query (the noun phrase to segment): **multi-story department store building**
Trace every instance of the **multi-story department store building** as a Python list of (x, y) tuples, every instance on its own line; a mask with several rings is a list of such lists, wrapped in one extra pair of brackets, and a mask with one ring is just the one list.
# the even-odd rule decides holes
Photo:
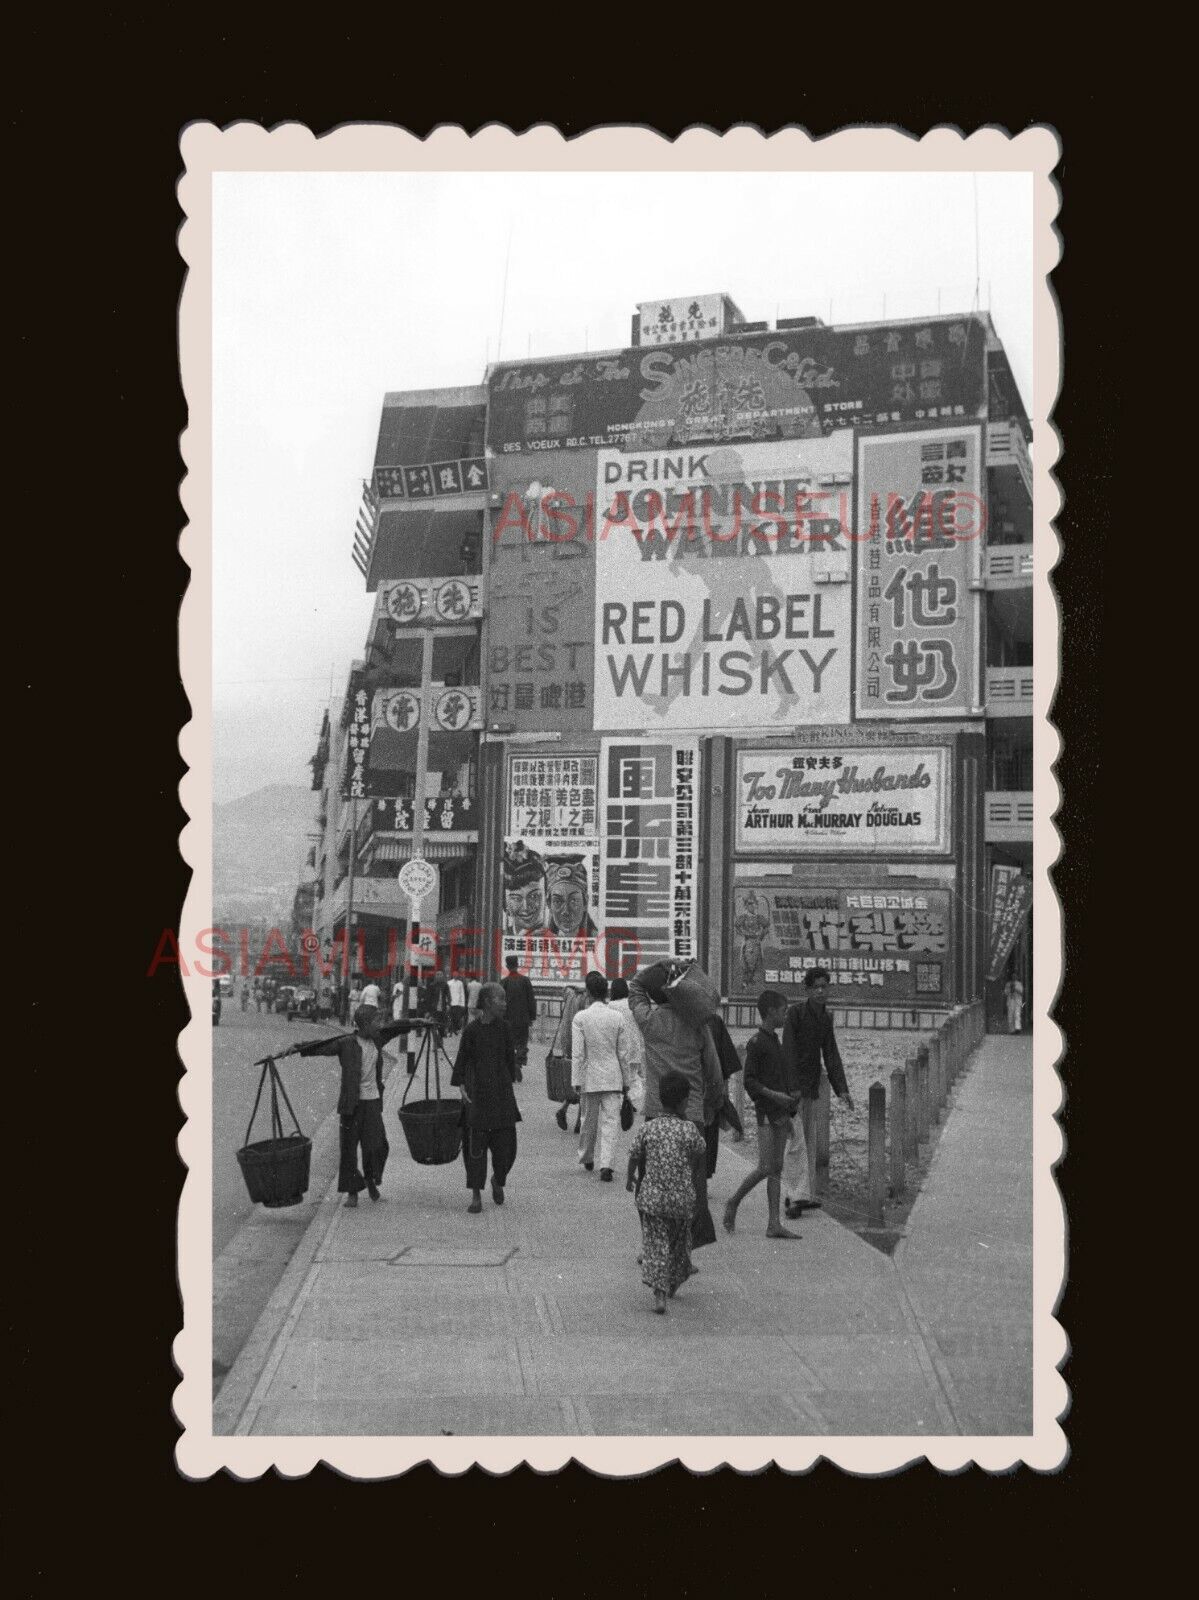
[(1016, 970), (1031, 997), (1032, 741), (1032, 514), (1029, 422), (990, 316), (977, 314), (830, 327), (813, 318), (747, 324), (726, 295), (639, 307), (629, 349), (497, 363), (477, 388), (388, 393), (354, 551), (375, 611), (338, 715), (326, 720), (312, 768), (321, 799), (313, 923), (327, 948), (352, 915), (376, 971), (408, 914), (395, 874), (411, 852), (422, 743), (425, 751), (423, 855), (441, 869), (437, 920), (425, 911), (440, 959), (499, 971), (509, 951), (550, 991), (597, 965), (612, 974), (665, 954), (699, 958), (728, 996), (730, 1020), (747, 1023), (763, 986), (797, 992), (809, 966), (827, 967), (849, 1025), (919, 1026), (931, 1012), (987, 994), (992, 1025), (1001, 1027), (1003, 979)]

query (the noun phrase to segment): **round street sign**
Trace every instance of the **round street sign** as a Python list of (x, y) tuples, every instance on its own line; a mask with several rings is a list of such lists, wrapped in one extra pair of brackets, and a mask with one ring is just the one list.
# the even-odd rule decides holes
[(398, 875), (398, 880), (401, 891), (414, 901), (420, 901), (430, 894), (437, 885), (437, 869), (424, 858), (415, 857), (404, 864)]
[(302, 937), (300, 943), (302, 952), (310, 955), (316, 953), (320, 948), (320, 940), (314, 931), (308, 931)]

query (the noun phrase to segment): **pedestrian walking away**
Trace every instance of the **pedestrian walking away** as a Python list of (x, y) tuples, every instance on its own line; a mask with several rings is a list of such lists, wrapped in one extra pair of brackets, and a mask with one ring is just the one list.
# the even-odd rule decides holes
[(463, 1102), (463, 1154), (467, 1185), (473, 1196), (467, 1210), (474, 1215), (482, 1211), (481, 1192), (486, 1182), (488, 1153), (492, 1164), (492, 1194), (495, 1205), (504, 1204), (506, 1180), (515, 1161), (517, 1146), (516, 1124), (522, 1120), (513, 1089), (516, 1074), (515, 1055), (511, 1034), (505, 1019), (506, 996), (500, 983), (488, 983), (482, 987), (478, 1015), (467, 1024), (461, 1038), (450, 1084), (458, 1088)]
[(714, 1014), (707, 1019), (705, 1025), (711, 1036), (720, 1066), (724, 1089), (723, 1098), (716, 1117), (705, 1128), (707, 1156), (706, 1174), (709, 1180), (715, 1175), (719, 1150), (721, 1125), (729, 1126), (735, 1134), (743, 1136), (740, 1113), (732, 1103), (729, 1086), (734, 1077), (740, 1078), (743, 1073), (743, 1065), (733, 1040), (721, 1016)]
[(572, 1085), (579, 1091), (581, 1107), (581, 1134), (578, 1159), (587, 1171), (593, 1170), (598, 1149), (601, 1181), (613, 1181), (621, 1102), (631, 1083), (631, 1055), (627, 1032), (635, 1024), (608, 1004), (608, 981), (600, 972), (588, 973), (584, 984), (591, 1004), (575, 1013), (572, 1023)]
[(372, 981), (365, 985), (361, 993), (359, 1005), (370, 1009), (374, 1017), (381, 1014), (381, 992), (378, 984)]
[(834, 1033), (832, 1017), (827, 1008), (829, 973), (823, 969), (813, 969), (805, 974), (805, 998), (788, 1009), (781, 1046), (800, 1096), (799, 1112), (785, 1153), (782, 1177), (786, 1216), (795, 1220), (807, 1209), (818, 1209), (821, 1203), (815, 1196), (816, 1113), (823, 1065), (833, 1091), (852, 1111), (853, 1105)]
[[(408, 1032), (411, 1024), (406, 1020), (380, 1025), (372, 1008), (361, 1005), (355, 1013), (355, 1034), (297, 1044), (284, 1053), (305, 1056), (337, 1056), (341, 1067), (341, 1087), (337, 1107), (340, 1119), (338, 1192), (346, 1195), (345, 1206), (356, 1208), (360, 1191), (366, 1187), (373, 1202), (381, 1199), (379, 1190), (389, 1150), (382, 1117), (382, 1047), (389, 1039)], [(359, 1171), (359, 1149), (363, 1168)]]
[(518, 956), (508, 955), (505, 962), (507, 973), (501, 981), (507, 1001), (506, 1017), (512, 1034), (516, 1055), (517, 1081), (521, 1081), (524, 1067), (527, 1063), (530, 1024), (537, 1018), (537, 1004), (535, 991), (529, 977), (518, 972)]
[[(570, 1067), (573, 1045), (573, 1019), (579, 1010), (589, 1004), (590, 998), (585, 991), (569, 986), (563, 990), (561, 1015), (551, 1045), (550, 1054), (562, 1057)], [(563, 1131), (567, 1130), (568, 1108), (571, 1103), (577, 1107), (574, 1131), (577, 1135), (581, 1128), (581, 1100), (572, 1088), (572, 1100), (561, 1105), (555, 1116), (556, 1123)]]
[[(686, 1115), (704, 1139), (706, 1127), (716, 1118), (724, 1098), (724, 1083), (713, 1039), (707, 1027), (695, 1027), (669, 1005), (668, 986), (682, 972), (678, 964), (662, 962), (642, 970), (630, 983), (629, 1006), (642, 1035), (646, 1066), (645, 1118), (648, 1122), (664, 1113), (659, 1090), (666, 1072), (680, 1071), (690, 1087)], [(691, 1247), (696, 1249), (716, 1240), (708, 1205), (706, 1159), (699, 1172)]]
[(468, 1017), (473, 1016), (477, 1009), (482, 985), (480, 979), (472, 977), (467, 986), (467, 1007)]
[(1014, 973), (1009, 978), (1004, 989), (1008, 1028), (1009, 1033), (1019, 1033), (1022, 1029), (1022, 1021), (1024, 990), (1021, 980)]
[(609, 1006), (628, 1020), (627, 1042), (631, 1053), (630, 1065), (631, 1077), (629, 1098), (637, 1113), (644, 1111), (645, 1091), (644, 1047), (640, 1030), (632, 1016), (628, 1001), (629, 983), (621, 977), (611, 980), (609, 988)]
[(462, 1030), (466, 1016), (466, 988), (462, 979), (456, 976), (448, 980), (447, 990), (449, 1006), (449, 1030), (452, 1035), (458, 1035)]
[(782, 1172), (785, 1152), (793, 1131), (793, 1120), (800, 1103), (797, 1083), (779, 1042), (778, 1033), (785, 1023), (788, 1009), (785, 995), (769, 989), (760, 995), (757, 1004), (762, 1026), (746, 1047), (745, 1088), (754, 1103), (758, 1126), (758, 1166), (741, 1183), (724, 1208), (723, 1227), (730, 1233), (734, 1232), (738, 1207), (743, 1199), (763, 1180), (767, 1185), (768, 1213), (767, 1237), (796, 1240), (802, 1237), (784, 1227), (779, 1214)]
[(665, 1314), (666, 1302), (695, 1271), (691, 1259), (691, 1220), (695, 1212), (707, 1156), (705, 1141), (699, 1127), (684, 1114), (692, 1091), (685, 1073), (668, 1069), (655, 1085), (658, 1114), (641, 1126), (630, 1148), (625, 1189), (634, 1193), (642, 1227), (642, 1281), (654, 1292), (654, 1312)]

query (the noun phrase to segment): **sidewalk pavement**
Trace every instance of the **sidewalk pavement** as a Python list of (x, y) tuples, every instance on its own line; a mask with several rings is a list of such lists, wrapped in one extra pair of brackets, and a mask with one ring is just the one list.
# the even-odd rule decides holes
[(1033, 1233), (1032, 1036), (989, 1036), (975, 1056), (959, 1089), (895, 1257), (961, 1434), (1031, 1434), (1033, 1427)]
[[(748, 1168), (738, 1146), (724, 1142), (709, 1193), (719, 1241), (694, 1255), (699, 1272), (658, 1317), (635, 1261), (641, 1234), (621, 1155), (612, 1185), (577, 1165), (575, 1137), (558, 1129), (539, 1063), (532, 1062), (516, 1092), (522, 1113), (518, 1155), (502, 1209), (485, 1189), (483, 1215), (470, 1217), (462, 1163), (428, 1168), (412, 1162), (395, 1114), (403, 1079), (396, 1074), (384, 1098), (391, 1152), (382, 1202), (348, 1211), (328, 1194), (275, 1297), (217, 1399), (214, 1433), (294, 1436), (949, 1435), (984, 1417), (1001, 1435), (1021, 1431), (1003, 1407), (1031, 1392), (1031, 1300), (1021, 1322), (1017, 1266), (1031, 1285), (1030, 1144), (1031, 1052), (1025, 1044), (1022, 1064), (1003, 1040), (987, 1042), (967, 1070), (930, 1176), (930, 1201), (905, 1242), (920, 1296), (917, 1306), (896, 1263), (822, 1212), (804, 1216), (801, 1242), (767, 1240), (764, 1184), (743, 1202), (732, 1238), (719, 1225), (724, 1203)], [(994, 1178), (1007, 1186), (980, 1233), (968, 1203), (979, 1190), (979, 1146), (986, 1145)]]

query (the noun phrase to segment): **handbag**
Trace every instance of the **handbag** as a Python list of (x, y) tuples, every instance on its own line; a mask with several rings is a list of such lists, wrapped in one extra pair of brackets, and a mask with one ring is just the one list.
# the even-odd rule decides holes
[(635, 1117), (635, 1112), (626, 1089), (622, 1093), (622, 1099), (619, 1117), (621, 1130), (627, 1132), (632, 1128)]

